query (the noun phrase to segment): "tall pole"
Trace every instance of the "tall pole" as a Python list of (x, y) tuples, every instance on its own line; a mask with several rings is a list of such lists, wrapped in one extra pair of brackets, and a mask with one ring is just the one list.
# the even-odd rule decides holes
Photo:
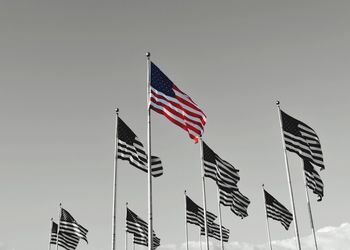
[(186, 189), (184, 192), (185, 209), (185, 228), (186, 244), (186, 250), (188, 250), (188, 231), (187, 216), (187, 204), (186, 193)]
[(60, 227), (60, 222), (62, 211), (62, 205), (60, 202), (59, 207), (60, 207), (59, 211), (58, 224), (57, 232), (56, 245), (56, 250), (58, 250), (58, 242)]
[(266, 222), (267, 228), (268, 239), (270, 250), (272, 250), (271, 238), (270, 234), (269, 221), (268, 223), (267, 211), (265, 199), (265, 194), (264, 185), (263, 183), (262, 187), (264, 199), (265, 209)]
[[(127, 250), (128, 246), (127, 248), (128, 244), (128, 236), (127, 227), (125, 227), (125, 250)], [(128, 202), (126, 202), (126, 212), (128, 208)], [(127, 218), (126, 220), (126, 225), (127, 223)]]
[[(51, 220), (50, 227), (51, 225), (50, 230), (49, 245), (48, 249), (51, 250), (51, 244), (52, 232), (53, 222), (53, 218), (51, 218)], [(57, 233), (57, 237), (58, 239), (58, 235)]]
[(118, 121), (119, 109), (115, 109), (115, 138), (114, 157), (114, 169), (113, 188), (113, 194), (112, 223), (112, 250), (116, 250), (116, 217), (117, 197), (117, 169), (118, 149)]
[(201, 230), (199, 227), (199, 238), (200, 246), (200, 250), (202, 250), (202, 239), (201, 234)]
[(313, 235), (314, 242), (315, 246), (315, 249), (318, 250), (318, 247), (316, 237), (315, 230), (314, 226), (312, 213), (310, 199), (309, 201), (309, 196), (307, 184), (306, 180), (305, 171), (303, 170), (304, 183), (306, 196), (308, 207), (309, 215), (310, 219), (310, 223)]
[(151, 76), (151, 63), (150, 58), (151, 54), (148, 52), (146, 53), (147, 59), (147, 94), (148, 92), (147, 99), (147, 109), (148, 113), (147, 118), (147, 126), (148, 148), (148, 159), (147, 157), (148, 163), (148, 216), (148, 249), (151, 250), (153, 249), (153, 228), (152, 207), (152, 185), (151, 164), (151, 119), (150, 104), (151, 88), (151, 84), (150, 80)]
[(276, 104), (278, 108), (278, 111), (280, 123), (281, 135), (283, 147), (284, 157), (286, 170), (289, 188), (290, 197), (291, 201), (292, 210), (294, 219), (294, 224), (295, 232), (297, 243), (297, 249), (301, 250), (301, 247), (299, 234), (297, 220), (295, 208), (293, 193), (290, 175), (290, 173), (287, 155), (284, 137), (283, 129), (282, 116), (281, 118), (280, 102), (278, 101), (277, 100)]
[(204, 172), (203, 153), (203, 142), (201, 137), (199, 138), (200, 144), (200, 153), (201, 163), (202, 185), (203, 201), (204, 219), (205, 234), (206, 244), (206, 249), (209, 250), (209, 242), (208, 235), (207, 216), (206, 199), (205, 180)]
[(219, 188), (217, 185), (217, 194), (218, 210), (219, 217), (220, 233), (221, 249), (222, 250), (224, 250), (223, 236), (222, 223), (221, 209), (220, 198)]

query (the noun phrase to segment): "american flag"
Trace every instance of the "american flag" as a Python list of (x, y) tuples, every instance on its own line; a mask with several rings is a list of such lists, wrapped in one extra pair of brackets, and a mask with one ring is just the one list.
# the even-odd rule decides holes
[[(220, 225), (216, 223), (213, 222), (208, 224), (208, 236), (217, 240), (221, 241), (220, 230)], [(228, 242), (229, 238), (229, 236), (230, 230), (222, 226), (223, 243), (224, 242)], [(205, 235), (205, 231), (203, 227), (201, 229), (201, 235)]]
[(307, 186), (312, 190), (314, 194), (315, 194), (319, 197), (317, 201), (321, 201), (324, 195), (324, 185), (319, 174), (308, 160), (303, 160), (304, 164), (304, 169)]
[(250, 203), (250, 199), (245, 196), (238, 189), (236, 190), (228, 189), (219, 185), (218, 184), (219, 190), (220, 205), (221, 204), (225, 206), (229, 206), (232, 212), (243, 219), (244, 218), (248, 216), (248, 207)]
[(179, 89), (152, 61), (151, 63), (151, 85), (150, 108), (156, 112), (165, 116), (169, 120), (178, 126), (187, 131), (191, 139), (197, 142), (199, 137), (203, 134), (206, 121), (206, 116), (204, 113), (190, 97)]
[[(194, 202), (186, 195), (186, 222), (192, 224), (196, 225), (200, 227), (205, 227), (204, 218), (204, 209), (198, 205)], [(217, 217), (216, 215), (208, 211), (206, 212), (207, 218), (207, 220), (208, 224), (214, 221)]]
[(322, 152), (319, 138), (316, 133), (311, 127), (300, 121), (290, 116), (281, 110), (281, 114), (283, 131), (287, 151), (293, 152), (299, 155), (302, 159), (306, 159), (312, 163), (317, 166), (322, 170), (325, 168), (324, 165)]
[(264, 191), (267, 217), (276, 220), (280, 222), (287, 231), (289, 227), (293, 219), (293, 215), (289, 212), (289, 210), (278, 201), (270, 194), (265, 190)]
[(87, 240), (87, 236), (88, 230), (86, 229), (78, 223), (77, 222), (70, 214), (69, 212), (62, 208), (61, 209), (61, 215), (59, 227), (59, 233), (66, 233), (74, 235), (88, 242)]
[(57, 240), (58, 224), (52, 221), (51, 235), (50, 240), (50, 244), (54, 245), (59, 244), (57, 245), (67, 250), (75, 250), (77, 247), (80, 238), (77, 236), (76, 235), (67, 233), (59, 232), (59, 236)]

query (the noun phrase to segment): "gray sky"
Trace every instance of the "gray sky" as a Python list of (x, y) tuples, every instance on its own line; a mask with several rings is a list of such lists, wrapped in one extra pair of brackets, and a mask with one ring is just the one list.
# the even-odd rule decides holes
[[(77, 249), (96, 250), (109, 249), (111, 239), (114, 109), (119, 106), (121, 117), (146, 144), (146, 51), (151, 51), (153, 61), (185, 92), (204, 110), (208, 118), (204, 139), (217, 153), (240, 169), (241, 180), (239, 184), (241, 191), (250, 198), (249, 217), (242, 220), (223, 207), (223, 224), (231, 230), (231, 241), (244, 242), (249, 245), (260, 245), (266, 242), (264, 207), (261, 184), (290, 209), (290, 205), (275, 100), (279, 98), (285, 111), (313, 127), (320, 137), (327, 169), (321, 173), (325, 186), (325, 200), (317, 204), (315, 195), (311, 195), (316, 229), (322, 229), (320, 234), (345, 229), (345, 239), (350, 240), (350, 230), (348, 224), (350, 205), (346, 192), (350, 187), (348, 180), (350, 171), (347, 162), (350, 123), (349, 112), (350, 47), (349, 14), (350, 3), (346, 1), (239, 1), (159, 1), (63, 0), (59, 1), (37, 0), (3, 0), (0, 9), (0, 113), (0, 196), (1, 202), (0, 225), (0, 249), (47, 249), (51, 217), (58, 218), (58, 206), (60, 202), (83, 225), (89, 229), (89, 244), (81, 243)], [(153, 152), (162, 158), (165, 172), (164, 176), (154, 180), (154, 228), (167, 248), (179, 249), (184, 240), (184, 207), (183, 190), (187, 189), (190, 197), (201, 205), (199, 146), (192, 143), (185, 132), (157, 114), (152, 113)], [(147, 176), (125, 162), (119, 161), (118, 180), (118, 250), (124, 245), (125, 201), (129, 202), (130, 208), (142, 217), (147, 219)], [(307, 214), (300, 159), (294, 155), (289, 154), (300, 232), (305, 237), (311, 233)], [(294, 237), (293, 228), (286, 232), (279, 223), (271, 220), (272, 239), (282, 241)], [(210, 179), (207, 183), (209, 211), (217, 213), (215, 184)], [(189, 225), (191, 241), (198, 241), (198, 229)], [(232, 242), (231, 249), (247, 249), (242, 246), (236, 248)], [(337, 250), (345, 247), (332, 245)]]

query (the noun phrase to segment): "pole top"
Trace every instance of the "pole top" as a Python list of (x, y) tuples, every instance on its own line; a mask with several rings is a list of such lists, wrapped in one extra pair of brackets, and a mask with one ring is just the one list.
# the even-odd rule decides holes
[(126, 206), (128, 206), (128, 202), (126, 202)]
[(184, 190), (184, 194), (186, 194), (186, 190)]
[(116, 108), (115, 110), (116, 114), (119, 114), (119, 108)]
[(59, 205), (61, 208), (62, 204), (62, 203), (60, 203)]
[(264, 188), (264, 184), (262, 184), (263, 189)]
[(151, 54), (150, 52), (146, 52), (146, 57), (149, 58), (150, 58)]
[(51, 216), (51, 221), (53, 221), (53, 218)]
[(276, 103), (276, 104), (279, 108), (280, 105), (280, 102), (281, 101), (277, 100)]

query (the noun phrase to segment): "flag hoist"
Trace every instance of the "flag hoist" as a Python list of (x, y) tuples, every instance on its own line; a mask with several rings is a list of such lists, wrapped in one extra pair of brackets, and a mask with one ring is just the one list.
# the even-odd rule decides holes
[(301, 250), (300, 238), (298, 228), (296, 213), (295, 208), (294, 199), (291, 181), (289, 166), (288, 161), (284, 136), (282, 119), (281, 115), (280, 102), (278, 101), (276, 101), (276, 105), (277, 105), (280, 123), (281, 134), (282, 140), (284, 157), (286, 170), (288, 182), (290, 196), (291, 202), (292, 211), (294, 219), (294, 226), (296, 239), (297, 245), (297, 249), (300, 250)]

